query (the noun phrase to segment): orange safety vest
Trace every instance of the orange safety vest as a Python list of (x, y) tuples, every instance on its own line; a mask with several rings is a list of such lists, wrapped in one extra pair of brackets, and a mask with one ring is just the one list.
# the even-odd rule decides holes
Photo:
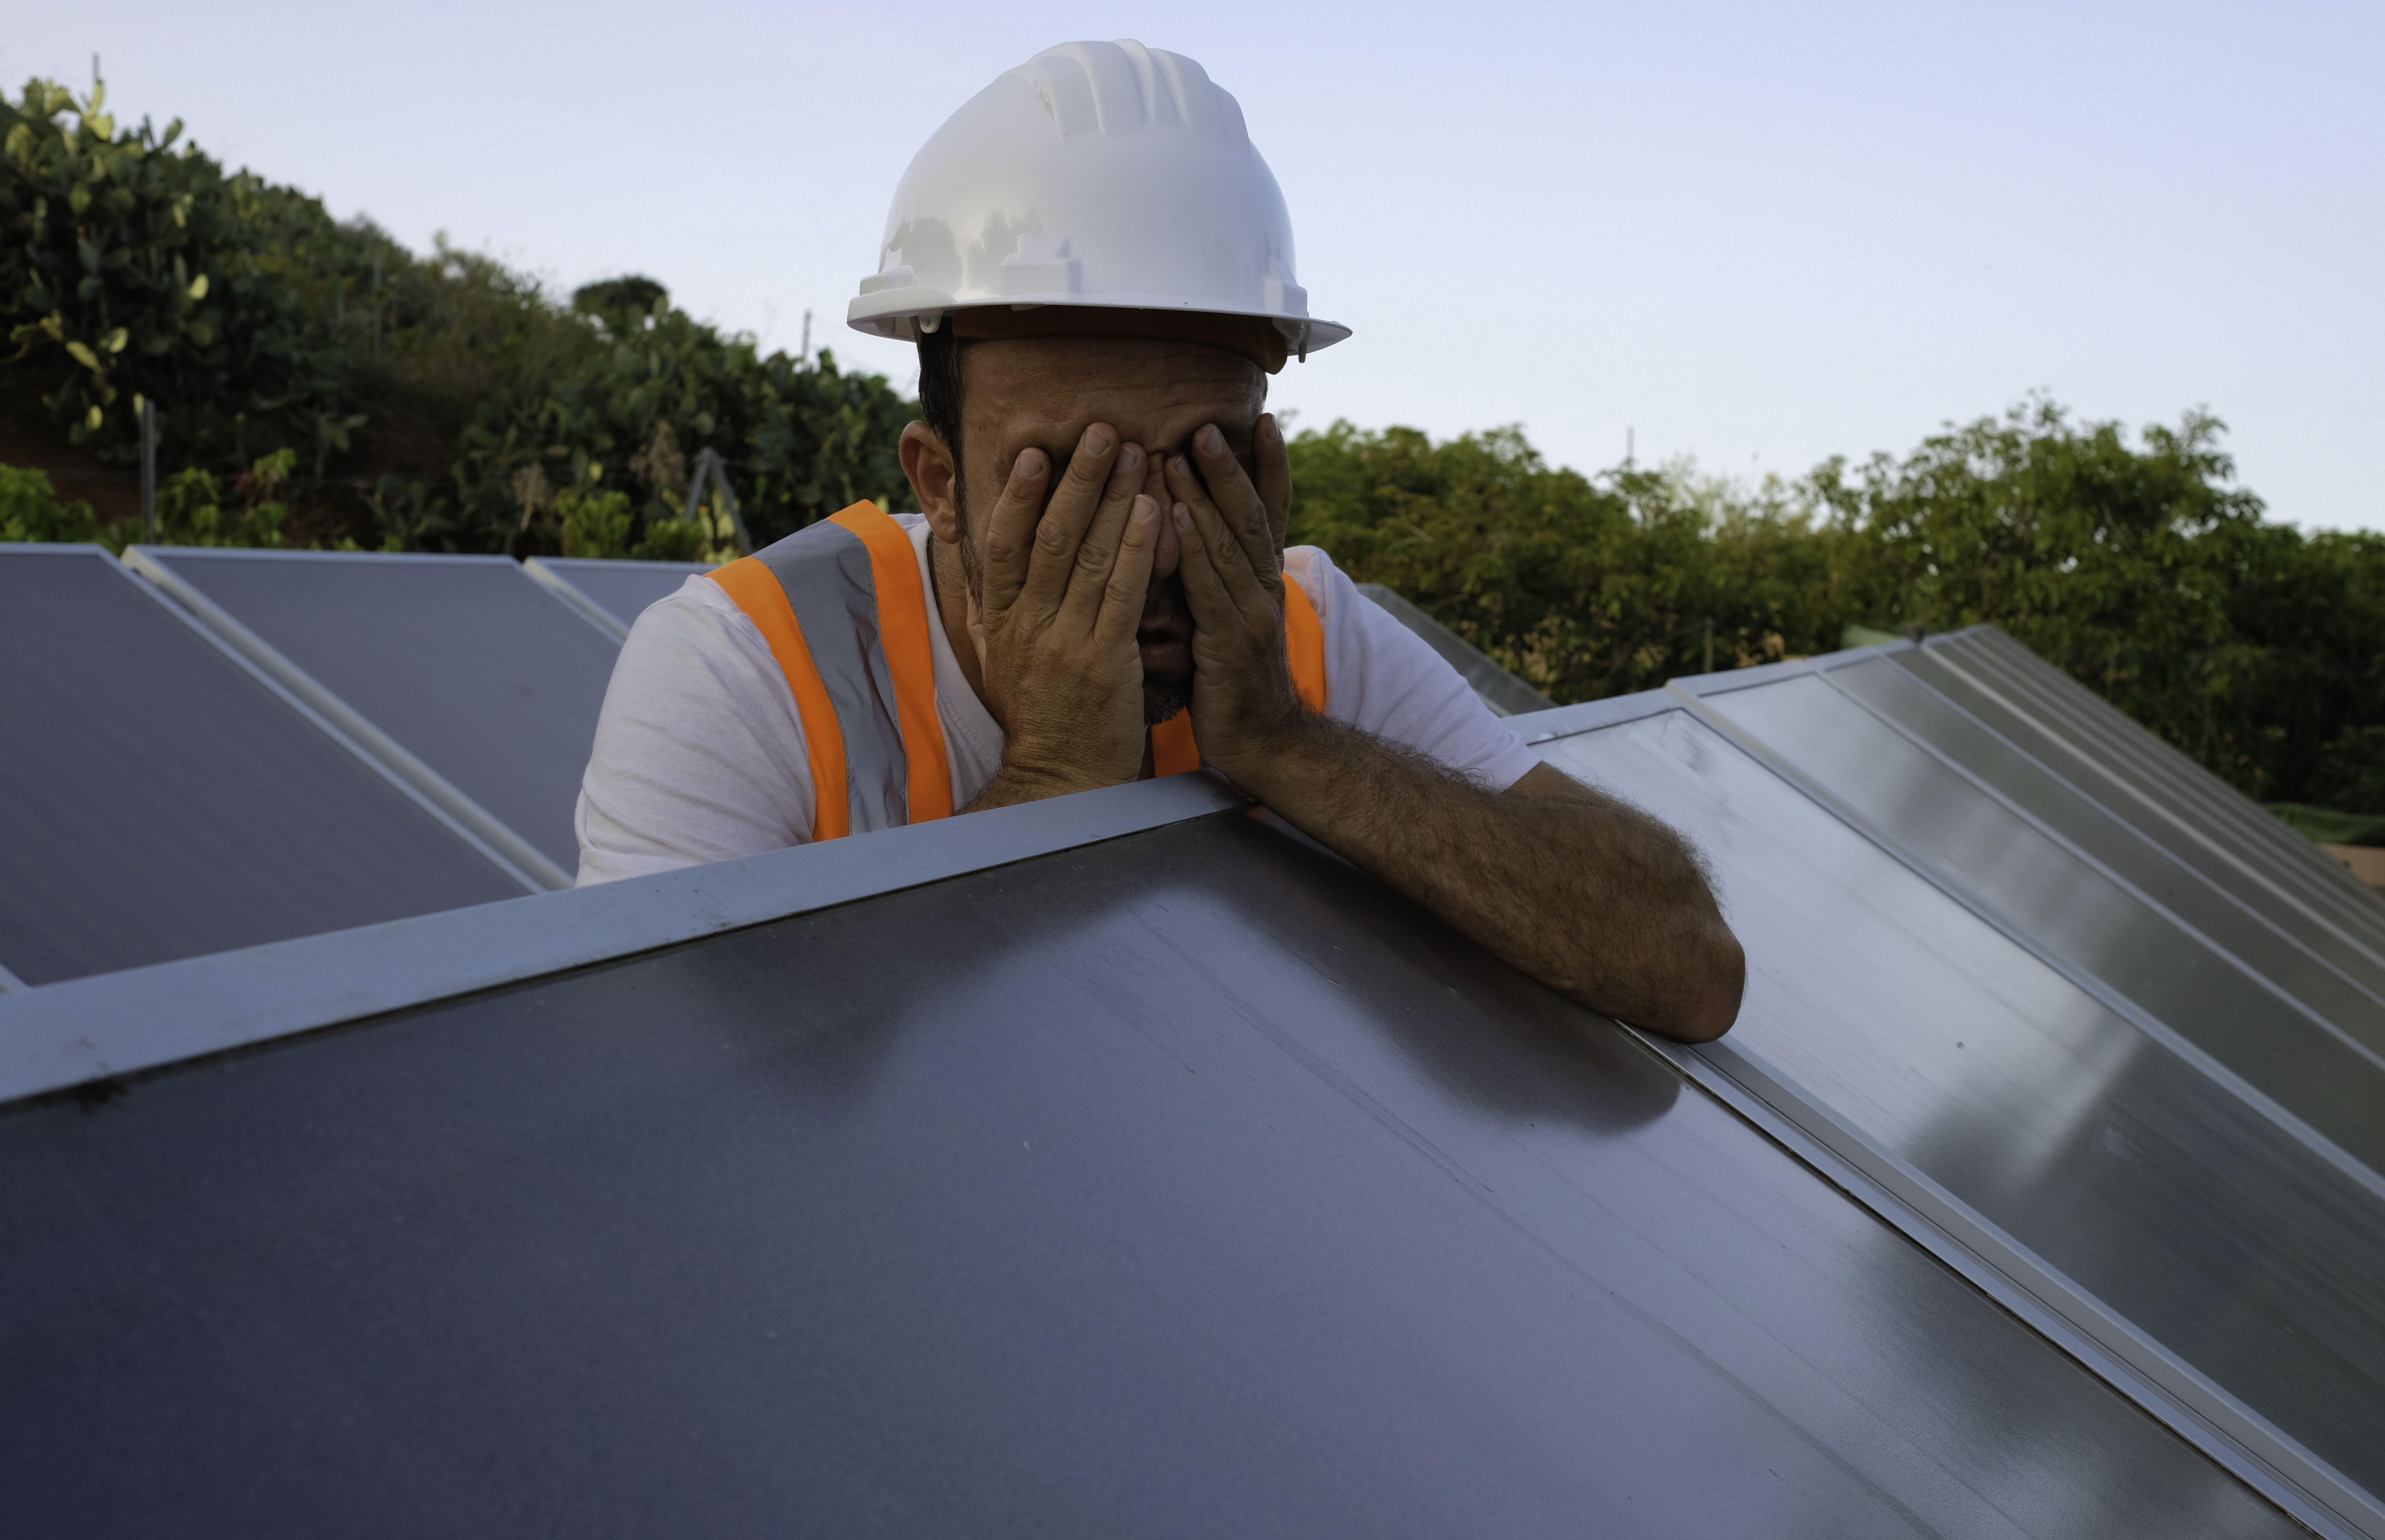
[[(936, 708), (930, 626), (942, 623), (930, 606), (909, 533), (873, 503), (862, 501), (708, 575), (759, 629), (786, 678), (802, 722), (815, 793), (815, 841), (946, 817), (953, 813), (949, 760)], [(1310, 596), (1285, 576), (1287, 658), (1296, 693), (1311, 710), (1324, 710), (1326, 687), (1322, 625)], [(1186, 710), (1149, 733), (1155, 774), (1169, 775), (1198, 769), (1201, 759)]]

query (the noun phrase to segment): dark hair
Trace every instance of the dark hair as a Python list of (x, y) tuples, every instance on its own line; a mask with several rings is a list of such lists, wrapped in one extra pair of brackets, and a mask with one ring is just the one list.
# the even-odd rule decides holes
[(918, 390), (922, 421), (943, 441), (955, 465), (956, 493), (962, 472), (962, 397), (961, 341), (955, 334), (948, 317), (936, 332), (919, 333), (917, 340), (919, 372)]

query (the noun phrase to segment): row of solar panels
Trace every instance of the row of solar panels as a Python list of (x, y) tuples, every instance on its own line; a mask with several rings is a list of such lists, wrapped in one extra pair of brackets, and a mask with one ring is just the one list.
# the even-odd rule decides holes
[[(0, 987), (30, 985), (570, 885), (578, 858), (572, 808), (618, 647), (635, 615), (703, 568), (678, 563), (134, 547), (121, 565), (95, 546), (0, 545), (0, 717), (12, 749), (0, 757)], [(1495, 692), (1502, 711), (1548, 704), (1418, 610), (1412, 620)]]
[[(521, 1502), (605, 1534), (666, 1509), (686, 1528), (1270, 1533), (2287, 1534), (2286, 1520), (2219, 1481), (2189, 1446), (2321, 1534), (2385, 1535), (2385, 906), (2264, 813), (1990, 627), (1512, 719), (1547, 759), (1683, 827), (1710, 856), (1752, 970), (1742, 1022), (1721, 1042), (1652, 1061), (1353, 872), (1243, 817), (1200, 778), (1146, 783), (690, 871), (81, 982), (0, 1000), (0, 1099), (161, 1065), (106, 1116), (19, 1101), (0, 1142), (0, 1231), (45, 1240), (0, 1253), (0, 1290), (26, 1322), (0, 1402), (0, 1473), (83, 1470), (130, 1408), (151, 1409), (171, 1468), (110, 1501), (131, 1533), (168, 1513), (252, 1510), (365, 1533)], [(107, 1483), (20, 1481), (62, 1514)]]
[(576, 862), (573, 800), (625, 621), (700, 568), (658, 564), (134, 547), (122, 564), (94, 546), (0, 545), (0, 975), (25, 986), (568, 885)]
[(1721, 870), (1733, 920), (1760, 970), (1747, 1017), (1727, 1039), (1683, 1061), (1845, 1160), (1912, 1208), (2077, 1351), (2240, 1471), (2278, 1475), (2304, 1520), (2329, 1533), (2385, 1533), (2385, 904), (2307, 842), (1991, 626), (1928, 641), (1677, 682), (1666, 692), (1518, 720), (1553, 762), (1616, 790), (1691, 832)]

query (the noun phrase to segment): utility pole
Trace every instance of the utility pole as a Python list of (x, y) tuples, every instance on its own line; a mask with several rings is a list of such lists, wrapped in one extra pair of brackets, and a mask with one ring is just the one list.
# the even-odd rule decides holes
[(807, 365), (810, 358), (810, 340), (813, 313), (808, 307), (804, 313), (799, 363)]
[(1625, 461), (1625, 469), (1630, 471), (1635, 464), (1635, 429), (1627, 425), (1627, 452)]
[(157, 537), (156, 464), (156, 418), (154, 401), (143, 394), (137, 401), (142, 446), (141, 473), (141, 500), (144, 544), (154, 544)]
[(1710, 674), (1714, 671), (1714, 621), (1710, 616), (1704, 620), (1704, 672)]

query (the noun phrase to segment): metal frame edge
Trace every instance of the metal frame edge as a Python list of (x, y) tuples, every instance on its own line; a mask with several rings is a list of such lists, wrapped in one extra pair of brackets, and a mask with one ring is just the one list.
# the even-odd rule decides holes
[[(150, 553), (162, 547), (135, 546), (128, 547), (122, 565), (127, 571), (143, 579), (207, 634), (270, 682), (335, 740), (388, 778), (531, 893), (570, 888), (572, 876), (365, 717)], [(316, 553), (264, 553), (298, 557)]]
[(574, 585), (561, 573), (544, 565), (541, 559), (533, 557), (525, 559), (519, 564), (522, 571), (545, 591), (561, 601), (605, 634), (618, 645), (626, 642), (630, 627)]
[(1247, 807), (1224, 779), (1206, 771), (1133, 783), (605, 884), (513, 899), (73, 980), (0, 996), (0, 1105), (579, 968)]

